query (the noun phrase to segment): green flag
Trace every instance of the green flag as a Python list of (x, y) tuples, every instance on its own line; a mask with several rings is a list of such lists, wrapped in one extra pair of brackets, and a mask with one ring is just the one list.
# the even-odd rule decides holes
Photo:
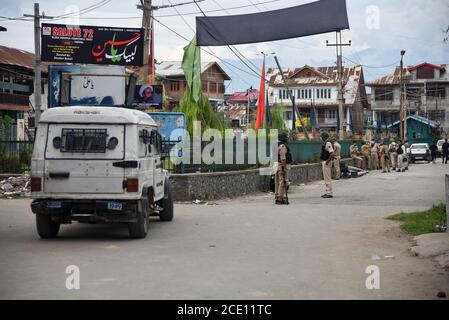
[(182, 68), (184, 72), (186, 78), (187, 84), (194, 101), (197, 102), (200, 100), (201, 94), (201, 65), (200, 48), (196, 46), (196, 37), (194, 37), (192, 41), (184, 48), (184, 52), (182, 64)]

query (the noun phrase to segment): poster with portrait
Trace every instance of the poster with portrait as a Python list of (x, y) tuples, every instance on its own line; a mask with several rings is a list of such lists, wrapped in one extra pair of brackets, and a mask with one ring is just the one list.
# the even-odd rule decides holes
[(134, 107), (138, 109), (146, 109), (151, 108), (158, 109), (162, 109), (163, 99), (163, 89), (162, 85), (150, 85), (146, 84), (144, 85), (140, 85), (136, 86), (134, 102)]

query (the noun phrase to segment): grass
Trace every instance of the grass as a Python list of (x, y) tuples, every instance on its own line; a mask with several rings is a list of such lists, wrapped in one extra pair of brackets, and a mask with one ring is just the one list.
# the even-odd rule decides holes
[(400, 228), (409, 234), (415, 236), (428, 233), (444, 232), (444, 229), (446, 225), (446, 206), (443, 204), (433, 205), (433, 207), (427, 211), (406, 213), (402, 212), (389, 217), (388, 219), (401, 222)]

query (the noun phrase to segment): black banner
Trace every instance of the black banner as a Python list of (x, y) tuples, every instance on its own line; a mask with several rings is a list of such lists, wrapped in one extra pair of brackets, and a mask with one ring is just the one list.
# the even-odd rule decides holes
[(143, 66), (144, 29), (132, 28), (100, 27), (96, 26), (77, 26), (53, 24), (42, 24), (41, 34), (42, 44), (42, 61), (69, 63), (96, 64)]
[(258, 13), (238, 15), (215, 16), (209, 17), (196, 17), (197, 43), (198, 46), (217, 46), (263, 42), (294, 38), (342, 30), (349, 29), (349, 24), (348, 20), (345, 0), (323, 0), (288, 8)]

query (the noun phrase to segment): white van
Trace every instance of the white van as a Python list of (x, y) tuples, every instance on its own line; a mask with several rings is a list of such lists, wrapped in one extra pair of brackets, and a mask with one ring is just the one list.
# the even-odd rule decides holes
[(173, 201), (167, 172), (162, 169), (161, 154), (161, 138), (154, 120), (147, 114), (140, 111), (115, 107), (82, 107), (73, 106), (48, 109), (42, 114), (37, 130), (31, 165), (31, 193), (33, 200), (31, 207), (36, 216), (37, 231), (41, 238), (57, 237), (61, 224), (69, 224), (73, 221), (93, 223), (97, 222), (120, 223), (127, 224), (130, 236), (134, 238), (144, 238), (148, 233), (149, 216), (158, 215), (162, 221), (171, 221), (173, 217)]

